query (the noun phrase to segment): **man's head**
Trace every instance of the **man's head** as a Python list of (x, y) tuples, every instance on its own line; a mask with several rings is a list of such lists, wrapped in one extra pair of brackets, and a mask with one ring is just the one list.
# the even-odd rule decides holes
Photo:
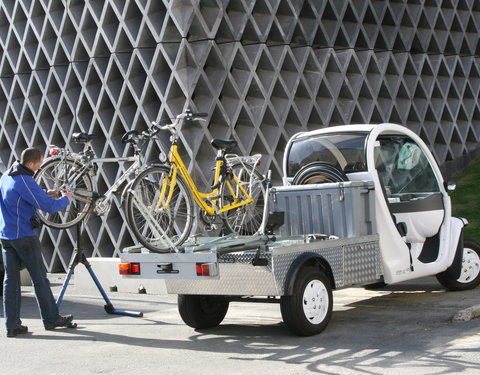
[(35, 148), (28, 148), (24, 150), (23, 150), (21, 154), (21, 156), (20, 163), (34, 172), (36, 172), (40, 167), (42, 163), (44, 158), (42, 153), (37, 149)]

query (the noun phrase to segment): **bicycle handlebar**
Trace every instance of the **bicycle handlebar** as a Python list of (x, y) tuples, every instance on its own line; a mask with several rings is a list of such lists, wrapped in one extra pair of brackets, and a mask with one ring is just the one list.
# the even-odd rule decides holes
[(191, 113), (191, 115), (193, 118), (197, 118), (208, 117), (208, 113), (200, 112), (198, 113)]
[(138, 143), (151, 138), (158, 132), (158, 129), (153, 129), (153, 128), (146, 131), (142, 131), (142, 133), (137, 132), (139, 131), (134, 130), (126, 132), (123, 136), (121, 140), (121, 142), (125, 144), (127, 143), (138, 144)]
[(195, 113), (187, 109), (184, 113), (177, 115), (175, 122), (171, 124), (165, 125), (161, 125), (160, 123), (152, 122), (152, 127), (148, 131), (144, 131), (140, 134), (138, 131), (134, 130), (129, 131), (124, 134), (121, 140), (122, 143), (133, 143), (137, 144), (139, 142), (152, 137), (156, 135), (159, 130), (168, 130), (173, 133), (176, 126), (179, 120), (203, 120), (204, 117), (208, 117), (208, 113), (201, 112)]
[(201, 112), (197, 113), (191, 112), (190, 110), (186, 110), (184, 113), (177, 115), (175, 120), (172, 124), (162, 125), (161, 124), (156, 122), (152, 122), (152, 127), (153, 127), (157, 128), (157, 132), (159, 130), (168, 130), (173, 133), (176, 126), (180, 119), (181, 120), (185, 120), (189, 121), (196, 120), (204, 120), (203, 117), (208, 117), (208, 113)]
[(178, 120), (181, 119), (192, 120), (199, 119), (203, 117), (208, 117), (208, 113), (202, 113), (204, 112), (196, 113), (190, 111), (192, 110), (186, 109), (184, 113), (177, 115), (176, 119)]
[(153, 130), (168, 130), (174, 128), (175, 125), (173, 124), (166, 125), (162, 125), (158, 123), (154, 122), (152, 122), (152, 127), (153, 127), (157, 128)]

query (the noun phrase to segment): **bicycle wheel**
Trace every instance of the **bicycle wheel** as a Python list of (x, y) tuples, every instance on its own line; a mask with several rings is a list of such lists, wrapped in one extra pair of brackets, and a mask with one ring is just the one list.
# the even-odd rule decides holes
[(127, 213), (128, 211), (128, 207), (130, 203), (129, 201), (131, 197), (131, 193), (130, 195), (129, 192), (133, 183), (133, 180), (129, 180), (131, 181), (128, 181), (125, 187), (122, 192), (121, 197), (121, 205), (127, 225), (130, 227), (129, 218)]
[(187, 184), (181, 176), (177, 175), (176, 181), (171, 198), (167, 205), (167, 199), (171, 186), (167, 186), (167, 192), (161, 202), (159, 201), (164, 181), (170, 175), (170, 168), (165, 166), (155, 166), (147, 169), (138, 175), (132, 184), (129, 194), (134, 194), (126, 200), (127, 208), (128, 223), (134, 234), (141, 244), (153, 252), (164, 253), (173, 251), (172, 245), (178, 248), (191, 234), (194, 213), (193, 202)]
[(62, 229), (68, 228), (74, 225), (83, 219), (90, 210), (92, 202), (93, 190), (93, 183), (89, 174), (84, 174), (78, 177), (78, 171), (82, 168), (80, 164), (71, 160), (51, 159), (47, 159), (42, 166), (37, 172), (34, 177), (41, 187), (46, 190), (66, 190), (72, 193), (73, 198), (69, 205), (64, 209), (52, 214), (44, 211), (38, 210), (38, 215), (41, 221), (48, 226), (55, 228)]
[[(266, 191), (266, 185), (264, 176), (250, 165), (239, 164), (232, 165), (231, 170), (245, 190), (253, 200), (253, 202), (227, 211), (223, 213), (222, 218), (227, 229), (232, 232), (236, 232), (242, 235), (252, 235), (257, 233), (260, 229), (263, 217)], [(220, 209), (233, 203), (234, 198), (227, 185), (223, 183), (220, 189), (220, 198), (219, 203)], [(241, 200), (245, 199), (241, 191), (232, 178), (227, 176), (231, 182), (237, 199)]]

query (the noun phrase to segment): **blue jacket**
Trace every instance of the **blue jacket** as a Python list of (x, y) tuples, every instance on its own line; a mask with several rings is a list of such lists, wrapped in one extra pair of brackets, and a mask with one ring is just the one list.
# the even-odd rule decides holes
[(34, 172), (17, 162), (0, 178), (0, 239), (12, 240), (36, 235), (36, 232), (31, 222), (31, 218), (36, 215), (36, 208), (50, 213), (54, 213), (66, 207), (69, 203), (68, 197), (62, 197), (58, 199), (51, 198), (38, 184), (33, 177)]

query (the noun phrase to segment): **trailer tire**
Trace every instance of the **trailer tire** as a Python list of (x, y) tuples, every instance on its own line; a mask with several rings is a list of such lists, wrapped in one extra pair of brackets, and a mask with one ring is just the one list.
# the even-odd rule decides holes
[(455, 291), (467, 290), (472, 289), (480, 285), (480, 244), (471, 239), (464, 239), (463, 246), (463, 255), (461, 273), (459, 278), (454, 280), (445, 272), (440, 273), (436, 275), (437, 280), (445, 287), (450, 290)]
[(323, 331), (329, 323), (332, 314), (333, 302), (332, 290), (330, 281), (324, 272), (320, 269), (316, 267), (306, 267), (300, 271), (297, 278), (294, 283), (292, 295), (286, 296), (282, 296), (280, 302), (281, 312), (283, 320), (288, 329), (293, 333), (300, 336), (309, 336), (317, 334)]
[(228, 310), (229, 302), (226, 298), (219, 296), (197, 295), (178, 295), (178, 310), (181, 317), (185, 324), (195, 329), (204, 329), (216, 327), (222, 322)]

